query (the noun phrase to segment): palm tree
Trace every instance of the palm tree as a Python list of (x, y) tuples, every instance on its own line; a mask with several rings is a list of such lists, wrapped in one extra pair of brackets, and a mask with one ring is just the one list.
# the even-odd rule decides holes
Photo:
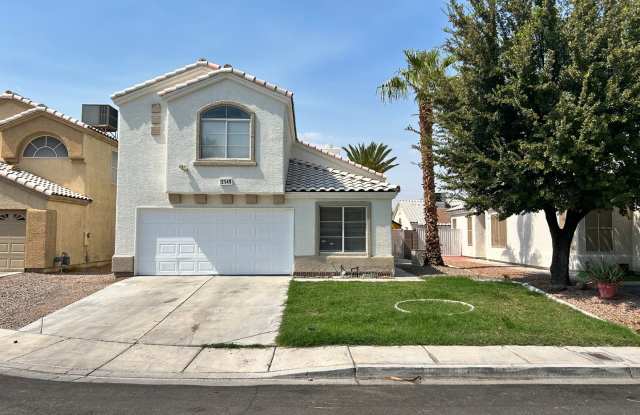
[(387, 158), (392, 150), (388, 146), (382, 143), (377, 143), (372, 141), (372, 142), (368, 144), (360, 143), (354, 146), (342, 147), (347, 154), (349, 160), (369, 168), (379, 173), (383, 173), (398, 165), (397, 163), (393, 164), (397, 157), (393, 157)]
[(446, 78), (446, 71), (454, 62), (451, 57), (442, 57), (437, 49), (425, 51), (405, 50), (404, 54), (408, 66), (399, 70), (396, 75), (378, 87), (378, 91), (383, 102), (390, 102), (408, 98), (411, 94), (418, 105), (419, 131), (409, 125), (408, 130), (418, 133), (420, 137), (418, 147), (420, 151), (424, 199), (424, 213), (426, 225), (426, 246), (425, 265), (443, 265), (437, 226), (437, 216), (433, 151), (433, 127), (434, 121), (433, 98), (441, 81)]

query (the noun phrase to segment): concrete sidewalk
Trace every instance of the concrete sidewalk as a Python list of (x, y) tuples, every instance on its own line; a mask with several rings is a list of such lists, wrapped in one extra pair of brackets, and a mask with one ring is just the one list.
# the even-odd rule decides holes
[(264, 347), (230, 348), (210, 348), (99, 341), (37, 334), (0, 329), (0, 374), (85, 382), (167, 383), (197, 383), (209, 380), (258, 379), (266, 380), (299, 379), (370, 380), (392, 377), (396, 379), (437, 378), (535, 379), (562, 378), (640, 380), (640, 348), (630, 347), (446, 346), (340, 346), (305, 348)]

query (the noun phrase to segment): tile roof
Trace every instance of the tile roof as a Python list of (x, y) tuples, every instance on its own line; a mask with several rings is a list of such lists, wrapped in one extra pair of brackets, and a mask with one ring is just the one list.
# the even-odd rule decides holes
[(385, 181), (377, 180), (331, 168), (295, 159), (290, 159), (285, 189), (286, 192), (398, 192), (400, 188)]
[[(416, 223), (419, 225), (425, 225), (426, 222), (424, 218), (424, 201), (419, 199), (417, 200), (400, 200), (397, 204), (397, 210), (402, 209), (408, 219), (412, 223)], [(446, 208), (438, 207), (437, 210), (438, 224), (450, 224), (450, 216)]]
[(37, 112), (44, 112), (71, 123), (99, 134), (111, 140), (117, 141), (113, 136), (72, 117), (68, 116), (45, 105), (34, 101), (28, 98), (22, 96), (12, 91), (8, 90), (1, 94), (0, 95), (0, 99), (5, 99), (18, 101), (29, 105), (33, 107), (10, 117), (0, 120), (0, 126), (33, 114)]
[(200, 59), (194, 63), (182, 67), (170, 72), (161, 75), (120, 91), (113, 93), (110, 98), (114, 99), (123, 96), (129, 93), (173, 77), (186, 72), (197, 67), (207, 67), (216, 70), (221, 68), (221, 65), (209, 61), (204, 59)]
[(173, 86), (167, 88), (157, 93), (161, 96), (169, 94), (197, 83), (214, 77), (219, 74), (226, 73), (233, 74), (275, 92), (279, 93), (288, 97), (292, 97), (294, 93), (269, 82), (259, 79), (255, 76), (227, 65), (225, 66), (202, 75), (193, 78)]
[(381, 177), (383, 179), (385, 179), (385, 174), (381, 173), (362, 165), (325, 150), (320, 147), (314, 145), (309, 143), (304, 142), (299, 139), (296, 139), (298, 143), (299, 143), (309, 148), (331, 157), (352, 165)]
[(0, 177), (16, 183), (25, 187), (31, 189), (48, 196), (56, 196), (87, 201), (91, 202), (91, 198), (83, 194), (75, 192), (63, 186), (57, 184), (39, 176), (19, 169), (13, 166), (3, 162), (0, 162)]

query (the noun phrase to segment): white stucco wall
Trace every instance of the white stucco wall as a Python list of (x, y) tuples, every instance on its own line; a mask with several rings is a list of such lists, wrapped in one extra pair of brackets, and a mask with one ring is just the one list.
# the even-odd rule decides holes
[[(478, 216), (473, 216), (473, 246), (468, 246), (466, 242), (466, 225), (465, 212), (452, 213), (452, 217), (458, 218), (458, 227), (462, 233), (462, 254), (466, 256), (484, 258), (498, 261), (544, 267), (549, 267), (552, 259), (552, 243), (545, 217), (543, 212), (539, 212), (521, 215), (513, 215), (507, 219), (507, 241), (506, 248), (491, 247), (491, 211)], [(594, 253), (586, 251), (584, 220), (579, 225), (573, 238), (570, 270), (582, 269), (586, 262), (603, 258), (618, 263), (634, 266), (634, 238), (635, 238), (631, 219), (621, 215), (614, 209), (613, 216), (613, 240), (614, 246), (613, 253)], [(636, 259), (636, 267), (640, 265)]]
[(151, 104), (161, 101), (156, 94), (151, 93), (137, 99), (120, 105), (119, 112), (119, 143), (116, 221), (116, 237), (115, 256), (133, 256), (135, 249), (135, 219), (136, 207), (140, 206), (159, 207), (170, 207), (166, 191), (166, 138), (162, 135), (152, 137), (150, 120)]
[[(179, 97), (171, 98), (166, 102), (167, 166), (166, 171), (167, 191), (173, 193), (191, 193), (195, 192), (210, 193), (284, 193), (284, 159), (286, 106), (275, 93), (260, 87), (249, 86), (247, 81), (236, 80), (236, 76), (228, 75), (216, 82)], [(255, 154), (257, 166), (212, 166), (192, 165), (197, 156), (198, 113), (202, 108), (221, 102), (239, 103), (254, 114)], [(220, 186), (217, 180), (221, 177), (233, 177), (233, 186)], [(188, 165), (188, 172), (181, 171), (179, 165)]]

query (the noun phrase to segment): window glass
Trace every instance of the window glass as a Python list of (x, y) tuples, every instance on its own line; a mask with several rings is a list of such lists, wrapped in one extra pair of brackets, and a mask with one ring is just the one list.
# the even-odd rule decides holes
[(238, 108), (227, 105), (222, 105), (205, 111), (201, 116), (200, 158), (251, 159), (251, 151), (250, 114)]
[(345, 221), (353, 222), (354, 221), (365, 221), (365, 219), (366, 209), (362, 207), (345, 207), (344, 210), (345, 217)]
[(345, 237), (364, 237), (366, 234), (366, 222), (345, 222), (344, 227)]
[(208, 110), (202, 114), (202, 118), (226, 118), (226, 110), (227, 106), (220, 106)]
[(344, 245), (344, 252), (366, 252), (366, 238), (345, 238)]
[(366, 252), (367, 248), (367, 216), (365, 207), (320, 207), (320, 227), (319, 231), (320, 235), (319, 247), (321, 252)]
[(56, 138), (48, 136), (44, 136), (33, 139), (26, 147), (23, 153), (23, 157), (32, 158), (64, 158), (68, 157), (68, 153), (67, 149), (61, 141)]
[(320, 207), (320, 221), (342, 221), (342, 207)]
[(470, 216), (466, 218), (467, 220), (467, 245), (472, 247), (473, 243), (473, 224), (472, 226), (473, 221), (471, 216)]

